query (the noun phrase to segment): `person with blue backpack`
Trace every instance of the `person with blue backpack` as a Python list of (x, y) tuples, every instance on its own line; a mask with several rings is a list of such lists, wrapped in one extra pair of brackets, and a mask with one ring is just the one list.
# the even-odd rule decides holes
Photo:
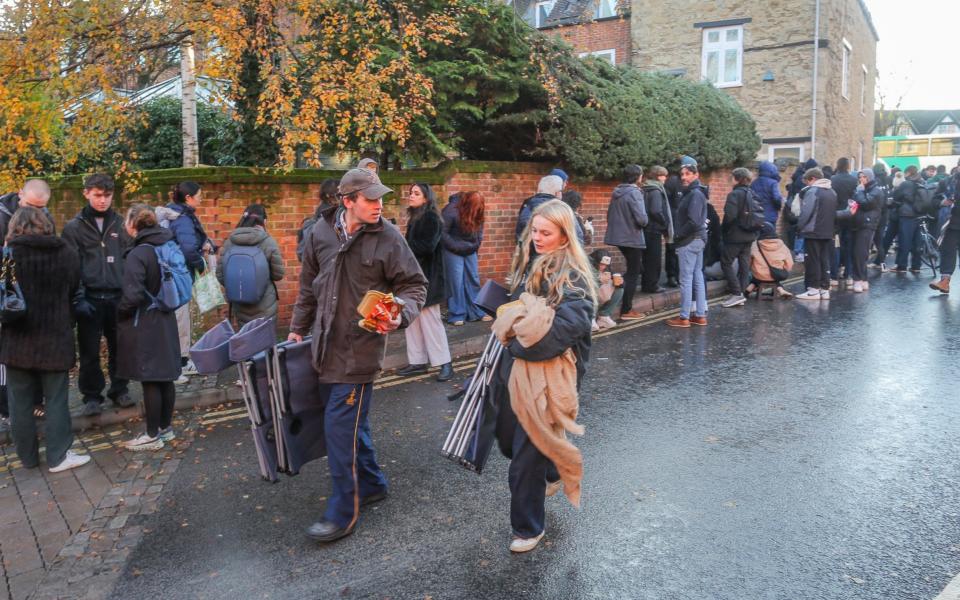
[(190, 272), (184, 256), (170, 229), (160, 227), (153, 209), (146, 204), (134, 204), (128, 209), (124, 223), (125, 230), (135, 240), (125, 257), (122, 294), (118, 304), (118, 352), (117, 371), (122, 377), (142, 382), (147, 431), (123, 444), (129, 451), (159, 450), (175, 437), (171, 424), (175, 398), (174, 382), (181, 374), (181, 351), (175, 311), (190, 301), (192, 285)]
[(248, 322), (261, 317), (276, 317), (278, 310), (278, 294), (275, 282), (283, 279), (285, 272), (283, 257), (277, 241), (266, 231), (267, 212), (262, 204), (253, 204), (246, 208), (237, 226), (224, 244), (222, 259), (217, 266), (217, 278), (224, 287), (231, 314), (241, 327)]

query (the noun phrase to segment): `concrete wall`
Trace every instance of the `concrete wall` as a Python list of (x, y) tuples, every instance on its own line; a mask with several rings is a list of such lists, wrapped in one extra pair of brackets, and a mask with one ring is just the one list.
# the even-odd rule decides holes
[[(304, 170), (273, 174), (242, 168), (199, 168), (146, 172), (141, 189), (131, 194), (122, 194), (115, 204), (122, 207), (136, 201), (157, 205), (168, 202), (170, 188), (180, 181), (193, 180), (201, 184), (205, 198), (197, 213), (209, 236), (220, 245), (236, 225), (245, 207), (254, 203), (265, 204), (268, 212), (267, 229), (277, 240), (285, 256), (286, 276), (278, 285), (281, 301), (280, 326), (287, 324), (298, 287), (299, 263), (296, 258), (296, 234), (303, 220), (312, 214), (318, 201), (320, 181), (328, 177), (339, 177), (343, 172)], [(533, 163), (464, 162), (447, 162), (435, 169), (385, 172), (382, 177), (385, 184), (405, 194), (411, 182), (431, 183), (444, 205), (450, 194), (460, 191), (478, 190), (483, 194), (486, 204), (486, 219), (483, 244), (479, 252), (481, 279), (502, 279), (507, 273), (516, 243), (514, 233), (518, 209), (522, 200), (534, 194), (538, 180), (553, 166)], [(583, 193), (584, 201), (581, 214), (594, 217), (596, 243), (587, 250), (601, 246), (606, 226), (606, 207), (616, 182), (587, 180), (574, 177), (569, 186)], [(84, 204), (78, 177), (54, 185), (50, 208), (59, 227), (75, 215)], [(723, 201), (731, 189), (729, 171), (718, 171), (702, 179), (711, 187), (711, 202), (722, 212)], [(385, 201), (386, 218), (396, 218), (401, 228), (405, 228), (405, 207), (394, 194)], [(619, 252), (611, 248), (611, 253), (620, 260)]]

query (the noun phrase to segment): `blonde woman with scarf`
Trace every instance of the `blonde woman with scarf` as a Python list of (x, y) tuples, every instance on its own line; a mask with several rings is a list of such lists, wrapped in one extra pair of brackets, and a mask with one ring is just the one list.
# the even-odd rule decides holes
[(586, 367), (591, 343), (591, 326), (596, 307), (596, 286), (587, 257), (576, 235), (575, 214), (563, 201), (555, 200), (539, 205), (524, 231), (511, 268), (511, 294), (515, 301), (501, 311), (493, 330), (505, 347), (493, 384), (494, 399), (499, 407), (495, 435), (502, 453), (510, 459), (509, 482), (511, 493), (510, 515), (513, 534), (510, 550), (518, 553), (533, 550), (544, 535), (545, 498), (563, 488), (573, 505), (578, 505), (582, 472), (582, 455), (566, 438), (564, 432), (583, 433), (575, 421), (577, 410), (577, 392)]

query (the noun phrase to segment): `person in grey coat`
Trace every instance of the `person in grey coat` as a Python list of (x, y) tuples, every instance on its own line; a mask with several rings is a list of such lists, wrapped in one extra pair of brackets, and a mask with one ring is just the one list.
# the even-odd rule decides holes
[(275, 282), (283, 279), (285, 272), (283, 257), (277, 242), (265, 229), (267, 215), (264, 205), (254, 203), (246, 208), (236, 228), (230, 235), (223, 245), (223, 260), (218, 262), (216, 272), (217, 279), (223, 284), (225, 283), (224, 269), (227, 262), (226, 258), (232, 246), (256, 246), (263, 252), (269, 266), (271, 284), (267, 286), (265, 293), (256, 304), (230, 303), (230, 311), (240, 327), (259, 317), (275, 317), (278, 312), (278, 294)]
[(639, 187), (643, 174), (643, 168), (633, 163), (624, 169), (622, 181), (613, 191), (607, 213), (607, 226), (604, 243), (618, 248), (624, 256), (627, 266), (624, 278), (624, 291), (621, 309), (621, 319), (628, 320), (643, 319), (643, 314), (633, 310), (633, 299), (642, 270), (643, 252), (646, 247), (644, 233), (644, 229), (648, 224), (649, 219), (646, 211), (643, 193)]
[(805, 239), (805, 279), (806, 291), (795, 297), (804, 300), (830, 300), (830, 277), (829, 273), (833, 249), (837, 203), (837, 194), (832, 188), (831, 182), (819, 168), (811, 168), (804, 173), (803, 180), (806, 186), (801, 192), (801, 213), (798, 219), (798, 234)]

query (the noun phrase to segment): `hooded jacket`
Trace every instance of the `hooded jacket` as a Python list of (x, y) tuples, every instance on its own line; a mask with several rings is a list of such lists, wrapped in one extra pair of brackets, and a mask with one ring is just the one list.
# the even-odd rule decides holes
[(646, 245), (643, 230), (650, 220), (646, 211), (643, 193), (636, 184), (621, 183), (613, 190), (607, 213), (607, 227), (604, 239), (605, 244), (613, 246), (644, 249)]
[(771, 223), (775, 224), (783, 203), (783, 199), (779, 184), (781, 178), (777, 168), (772, 162), (764, 161), (759, 164), (759, 177), (751, 183), (751, 189), (763, 208), (765, 220)]
[(837, 194), (832, 190), (830, 179), (819, 179), (801, 191), (801, 213), (798, 219), (798, 233), (807, 239), (831, 240), (835, 234), (835, 223), (837, 207)]
[(387, 337), (359, 328), (357, 307), (368, 290), (391, 292), (405, 303), (401, 312), (401, 328), (408, 326), (420, 313), (425, 302), (427, 281), (399, 229), (382, 218), (376, 223), (362, 226), (348, 239), (342, 239), (338, 224), (344, 208), (332, 207), (323, 211), (320, 219), (306, 236), (298, 297), (294, 307), (290, 330), (300, 335), (312, 335), (312, 355), (321, 383), (371, 383), (381, 369)]
[(203, 246), (209, 239), (196, 214), (196, 209), (186, 204), (170, 203), (166, 208), (180, 214), (179, 217), (169, 221), (169, 228), (173, 233), (183, 253), (192, 277), (205, 271), (206, 265), (202, 251)]
[(918, 175), (914, 176), (906, 179), (896, 187), (893, 196), (894, 205), (898, 207), (897, 210), (899, 218), (914, 218), (920, 215), (914, 207), (914, 201), (918, 187), (924, 185), (922, 178)]
[(645, 207), (648, 217), (648, 222), (645, 232), (664, 234), (669, 232), (672, 228), (672, 217), (671, 210), (664, 187), (657, 181), (649, 181), (644, 183), (642, 189)]
[(687, 245), (696, 239), (701, 239), (706, 243), (708, 239), (707, 230), (708, 216), (707, 199), (699, 180), (695, 180), (691, 185), (683, 190), (683, 195), (678, 205), (675, 223), (675, 235), (674, 246), (679, 247)]
[(858, 209), (853, 219), (852, 230), (859, 230), (865, 229), (876, 230), (879, 224), (883, 205), (885, 201), (884, 191), (878, 183), (872, 170), (866, 169), (860, 172), (867, 174), (868, 181), (864, 188), (859, 186), (852, 199), (858, 204)]
[(103, 218), (103, 230), (99, 228), (96, 220), (98, 216), (88, 204), (63, 227), (62, 238), (80, 257), (81, 282), (86, 296), (118, 296), (123, 286), (124, 253), (132, 242), (123, 225), (122, 219), (112, 208), (105, 211)]
[(139, 381), (174, 381), (181, 375), (181, 355), (176, 316), (174, 312), (168, 312), (150, 307), (153, 298), (160, 292), (161, 274), (155, 248), (173, 239), (173, 234), (167, 229), (156, 226), (141, 230), (135, 238), (133, 247), (126, 252), (123, 291), (118, 307), (117, 344), (117, 372), (119, 377)]
[(726, 198), (721, 226), (723, 242), (727, 244), (741, 244), (750, 243), (757, 239), (757, 232), (744, 229), (738, 224), (741, 213), (759, 211), (759, 206), (754, 206), (755, 202), (749, 186), (737, 184)]
[(804, 163), (798, 166), (791, 178), (791, 182), (788, 186), (787, 192), (789, 196), (794, 196), (800, 193), (804, 189), (803, 176), (806, 171), (810, 169), (818, 166), (817, 161), (811, 157)]
[[(254, 246), (260, 248), (267, 260), (269, 267), (271, 282), (279, 281), (283, 279), (285, 272), (283, 257), (278, 244), (262, 227), (239, 227), (233, 231), (223, 245), (223, 258), (232, 246)], [(258, 317), (271, 317), (276, 316), (278, 309), (278, 296), (276, 286), (272, 284), (267, 286), (264, 296), (255, 304), (245, 304), (233, 303), (230, 308), (233, 314), (242, 325)], [(224, 270), (225, 259), (217, 262), (216, 275), (219, 282), (224, 285)]]
[(15, 264), (16, 273), (27, 307), (25, 316), (18, 321), (3, 325), (0, 337), (0, 364), (20, 369), (63, 372), (70, 370), (75, 365), (74, 322), (71, 310), (71, 300), (80, 283), (80, 261), (75, 251), (61, 239), (51, 235), (22, 235), (9, 242)]

